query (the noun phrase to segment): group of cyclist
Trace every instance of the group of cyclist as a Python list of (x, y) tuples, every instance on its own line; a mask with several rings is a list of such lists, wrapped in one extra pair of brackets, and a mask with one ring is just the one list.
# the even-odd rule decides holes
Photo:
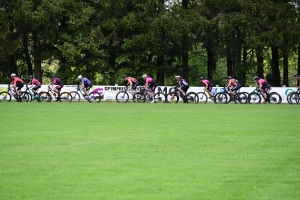
[[(146, 74), (143, 74), (142, 77), (145, 81), (144, 89), (150, 94), (152, 99), (151, 103), (155, 103), (154, 94), (157, 84), (154, 78), (151, 77)], [(184, 98), (190, 86), (186, 80), (179, 75), (175, 76), (176, 84), (177, 82), (176, 88), (179, 90), (184, 103), (187, 103), (187, 99)], [(235, 79), (230, 76), (226, 76), (227, 83), (225, 86), (230, 92), (233, 97), (241, 87), (241, 85), (238, 80)], [(21, 96), (19, 92), (24, 85), (24, 81), (14, 73), (11, 73), (11, 80), (12, 78), (11, 86), (18, 97)], [(258, 89), (262, 91), (265, 100), (267, 97), (266, 93), (270, 90), (270, 84), (264, 79), (256, 76), (252, 79), (258, 84)], [(48, 86), (54, 91), (59, 94), (64, 85), (62, 80), (54, 75), (50, 75), (51, 82)], [(87, 97), (89, 96), (88, 92), (92, 85), (92, 81), (85, 77), (80, 74), (77, 78), (80, 82), (79, 86)], [(29, 82), (27, 83), (32, 85), (28, 87), (31, 88), (35, 97), (37, 96), (37, 91), (41, 86), (40, 81), (35, 78), (31, 75), (28, 76)], [(199, 76), (199, 80), (204, 86), (205, 90), (209, 95), (212, 100), (214, 96), (211, 91), (214, 84), (209, 80)], [(137, 78), (132, 77), (124, 75), (123, 78), (127, 83), (127, 86), (131, 86), (134, 95), (136, 89), (140, 84)], [(294, 77), (300, 81), (300, 74), (294, 74)], [(300, 90), (300, 83), (298, 87)], [(19, 98), (16, 100), (21, 101)]]

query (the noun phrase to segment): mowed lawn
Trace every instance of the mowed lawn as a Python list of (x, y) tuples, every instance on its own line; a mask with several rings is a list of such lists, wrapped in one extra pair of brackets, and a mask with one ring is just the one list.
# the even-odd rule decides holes
[(224, 105), (208, 104), (204, 105), (166, 104), (120, 104), (113, 102), (88, 103), (84, 102), (76, 103), (35, 103), (0, 102), (0, 199), (123, 199), (187, 199), (254, 200), (287, 200), (300, 198), (300, 120), (299, 116), (300, 106), (283, 104), (279, 105), (238, 105), (232, 104)]

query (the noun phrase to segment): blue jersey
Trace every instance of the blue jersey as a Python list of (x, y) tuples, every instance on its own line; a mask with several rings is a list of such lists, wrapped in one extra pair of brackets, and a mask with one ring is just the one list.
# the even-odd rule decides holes
[(82, 78), (82, 84), (85, 85), (91, 85), (92, 84), (90, 80), (86, 78)]

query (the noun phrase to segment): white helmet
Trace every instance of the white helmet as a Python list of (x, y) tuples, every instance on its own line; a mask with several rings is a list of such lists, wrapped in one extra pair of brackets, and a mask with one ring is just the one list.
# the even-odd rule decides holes
[(144, 74), (143, 73), (142, 78), (147, 78), (147, 76), (148, 75)]
[(80, 75), (79, 74), (78, 79), (82, 79), (82, 75)]
[(175, 78), (178, 79), (176, 78), (180, 78), (180, 76), (178, 74)]
[(12, 73), (11, 76), (14, 77), (17, 75), (14, 73)]

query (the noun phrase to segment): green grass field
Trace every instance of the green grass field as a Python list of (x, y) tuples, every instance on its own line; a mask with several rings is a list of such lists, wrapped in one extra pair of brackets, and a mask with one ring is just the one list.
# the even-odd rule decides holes
[(300, 198), (300, 139), (299, 106), (283, 104), (279, 105), (224, 105), (208, 104), (204, 105), (166, 104), (123, 104), (103, 102), (90, 104), (85, 102), (77, 103), (33, 103), (0, 102), (1, 131), (0, 136), (0, 199), (149, 199), (191, 199), (252, 200), (287, 200)]

